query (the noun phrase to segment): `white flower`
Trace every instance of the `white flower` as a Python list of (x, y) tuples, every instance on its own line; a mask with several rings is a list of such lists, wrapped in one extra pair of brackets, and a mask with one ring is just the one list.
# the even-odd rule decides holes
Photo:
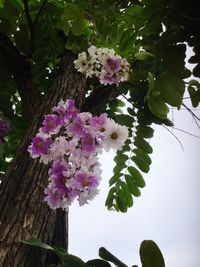
[(97, 56), (97, 48), (93, 45), (89, 47), (88, 50), (89, 55), (93, 58), (96, 58)]
[(108, 151), (112, 148), (116, 150), (121, 149), (124, 144), (124, 143), (128, 137), (128, 129), (126, 126), (122, 126), (116, 123), (112, 120), (111, 119), (109, 120), (108, 118), (106, 125), (104, 135), (105, 136), (104, 143), (104, 148), (107, 152)]

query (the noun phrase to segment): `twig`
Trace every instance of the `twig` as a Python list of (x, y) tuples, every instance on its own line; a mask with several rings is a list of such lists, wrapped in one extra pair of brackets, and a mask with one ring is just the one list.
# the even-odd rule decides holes
[(33, 23), (32, 19), (30, 15), (30, 12), (28, 2), (27, 0), (23, 0), (24, 5), (24, 9), (26, 16), (30, 32), (33, 30)]
[(189, 108), (183, 103), (182, 104), (186, 109), (186, 110), (190, 111), (189, 112), (192, 116), (193, 117), (196, 124), (199, 129), (200, 129), (200, 126), (198, 122), (197, 121), (197, 120), (200, 121), (200, 118)]
[(175, 127), (171, 127), (174, 129), (180, 131), (193, 137), (199, 138), (200, 140), (200, 136), (198, 136), (186, 131)]
[(166, 127), (167, 126), (162, 125), (174, 138), (175, 136), (176, 141), (177, 140), (181, 147), (184, 152), (184, 148), (181, 142), (175, 134)]
[(200, 120), (200, 118), (189, 108), (183, 103), (181, 104), (190, 112), (193, 117), (195, 117), (199, 122)]
[(47, 0), (44, 0), (41, 6), (35, 19), (33, 23), (35, 27), (35, 25), (36, 25), (41, 14), (47, 2)]

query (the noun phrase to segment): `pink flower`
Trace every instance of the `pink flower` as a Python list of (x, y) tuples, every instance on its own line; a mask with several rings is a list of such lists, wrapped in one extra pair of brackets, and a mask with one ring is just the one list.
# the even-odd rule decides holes
[(80, 137), (84, 136), (85, 132), (84, 126), (82, 120), (78, 117), (76, 118), (72, 121), (71, 127), (70, 125), (69, 130), (73, 135)]
[(55, 188), (47, 187), (44, 192), (46, 196), (45, 195), (44, 201), (46, 201), (51, 209), (54, 209), (59, 208), (59, 204), (62, 198), (62, 194), (58, 192), (58, 190), (53, 189)]
[(83, 173), (79, 173), (75, 176), (74, 183), (75, 181), (75, 186), (78, 190), (89, 189), (95, 189), (98, 185), (98, 180), (96, 176), (88, 176), (87, 174)]
[(79, 111), (76, 107), (75, 105), (75, 101), (71, 99), (68, 100), (68, 105), (67, 114), (69, 118), (76, 118), (78, 113), (79, 113)]
[(44, 154), (46, 154), (47, 153), (49, 149), (51, 144), (52, 144), (52, 140), (51, 139), (47, 139), (41, 136), (35, 136), (33, 140), (31, 145), (30, 145), (28, 150), (32, 155), (33, 156), (38, 156)]
[(109, 58), (104, 66), (104, 70), (106, 70), (106, 71), (111, 73), (112, 74), (118, 72), (119, 72), (119, 71), (121, 68), (121, 62), (120, 58), (116, 57), (112, 57), (114, 58)]
[(60, 123), (61, 121), (59, 117), (55, 115), (46, 115), (44, 120), (43, 123), (43, 128), (42, 126), (41, 131), (44, 133), (48, 133), (53, 132), (56, 128), (60, 128), (59, 125), (60, 127)]
[(106, 123), (107, 119), (107, 115), (108, 114), (105, 113), (101, 114), (98, 118), (98, 116), (93, 117), (91, 122), (91, 126), (95, 129), (101, 132), (103, 132), (105, 130), (104, 127)]
[(112, 85), (110, 84), (114, 84), (118, 85), (119, 83), (119, 81), (118, 81), (116, 73), (106, 72), (108, 71), (102, 71), (101, 74), (100, 79), (100, 83), (105, 85), (107, 84)]
[(82, 149), (84, 152), (88, 152), (90, 153), (95, 151), (96, 147), (95, 140), (91, 134), (90, 133), (86, 133), (82, 139), (81, 137), (81, 143)]

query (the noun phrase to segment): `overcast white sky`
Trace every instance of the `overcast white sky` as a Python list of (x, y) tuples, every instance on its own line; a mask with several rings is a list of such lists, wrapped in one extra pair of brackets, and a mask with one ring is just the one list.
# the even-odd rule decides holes
[[(162, 127), (155, 127), (155, 135), (151, 142), (154, 149), (152, 160), (151, 170), (148, 175), (144, 175), (146, 182), (146, 187), (142, 189), (142, 194), (139, 198), (135, 198), (135, 204), (127, 213), (123, 214), (111, 211), (107, 211), (104, 204), (108, 190), (108, 181), (112, 174), (113, 165), (113, 153), (105, 153), (102, 157), (103, 178), (101, 183), (99, 196), (87, 206), (81, 207), (74, 205), (70, 208), (69, 233), (69, 252), (88, 260), (97, 257), (99, 247), (104, 246), (112, 253), (128, 265), (138, 264), (140, 267), (139, 252), (139, 247), (141, 242), (145, 239), (152, 239), (157, 243), (164, 255), (166, 267), (200, 267), (200, 233), (199, 229), (200, 221), (200, 181), (199, 177), (200, 169), (199, 159), (200, 145), (200, 139), (188, 135), (174, 130), (174, 132), (184, 146), (184, 152), (174, 137)], [(174, 117), (177, 127), (200, 136), (200, 132), (190, 114), (185, 109), (178, 112), (174, 111)]]

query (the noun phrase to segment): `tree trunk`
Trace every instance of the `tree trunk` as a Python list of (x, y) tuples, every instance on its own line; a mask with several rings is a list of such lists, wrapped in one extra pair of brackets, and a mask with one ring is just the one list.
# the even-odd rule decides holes
[(53, 106), (57, 104), (60, 99), (72, 98), (76, 99), (77, 105), (81, 106), (85, 96), (85, 86), (86, 82), (85, 78), (74, 70), (72, 54), (68, 53), (63, 59), (56, 78), (51, 88), (44, 98), (40, 106), (33, 122), (22, 142), (6, 174), (0, 187), (0, 267), (45, 267), (45, 262), (46, 254), (41, 252), (41, 250), (33, 247), (27, 246), (21, 243), (22, 240), (31, 239), (39, 239), (50, 244), (53, 238), (55, 242), (59, 242), (54, 234), (53, 236), (56, 220), (56, 212), (58, 217), (65, 218), (60, 210), (60, 216), (58, 212), (50, 210), (46, 203), (43, 202), (44, 194), (44, 189), (48, 182), (48, 166), (39, 163), (39, 160), (35, 160), (31, 159), (27, 151), (28, 146), (41, 125), (44, 115), (48, 113)]

